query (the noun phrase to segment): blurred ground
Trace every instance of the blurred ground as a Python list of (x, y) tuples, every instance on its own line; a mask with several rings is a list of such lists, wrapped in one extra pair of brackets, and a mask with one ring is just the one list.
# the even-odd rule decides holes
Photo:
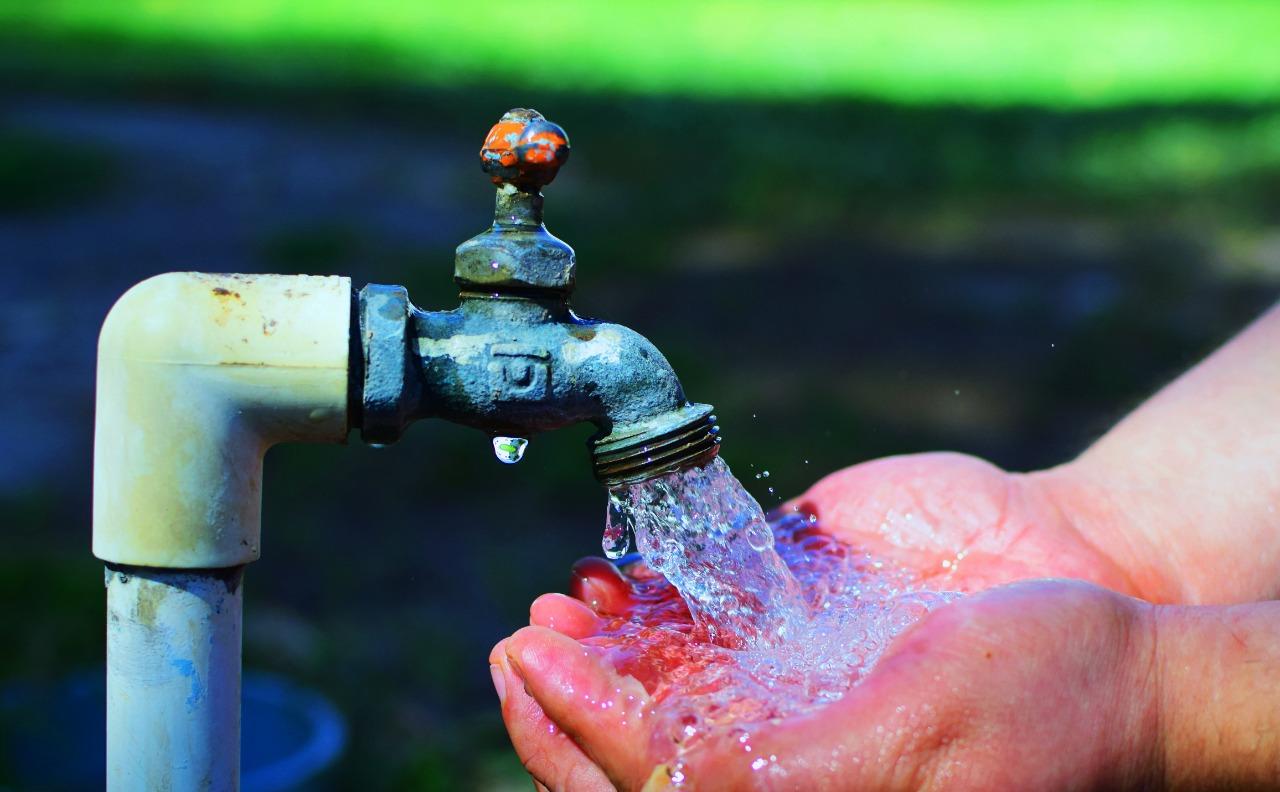
[[(574, 157), (548, 192), (547, 225), (579, 252), (578, 312), (625, 323), (648, 335), (671, 359), (693, 398), (717, 404), (729, 462), (766, 507), (835, 468), (879, 455), (950, 447), (1020, 470), (1063, 462), (1157, 386), (1213, 348), (1274, 300), (1280, 277), (1280, 105), (1254, 101), (1123, 105), (1094, 109), (903, 104), (845, 98), (806, 102), (560, 91), (508, 86), (261, 84), (149, 72), (37, 69), (8, 63), (0, 104), (0, 374), (0, 509), (10, 543), (0, 560), (0, 587), (13, 640), (0, 659), (0, 677), (54, 676), (101, 662), (101, 571), (88, 552), (94, 337), (111, 302), (132, 283), (163, 270), (342, 273), (362, 282), (404, 283), (421, 307), (453, 306), (452, 248), (490, 222), (492, 195), (474, 156), (485, 131), (508, 106), (533, 105), (570, 131)], [(527, 603), (542, 590), (563, 589), (572, 559), (598, 551), (604, 496), (587, 471), (586, 428), (535, 438), (520, 466), (499, 466), (482, 435), (446, 424), (419, 424), (395, 447), (281, 447), (267, 461), (263, 558), (247, 576), (246, 664), (288, 674), (331, 695), (351, 721), (352, 745), (335, 778), (338, 788), (399, 789), (526, 788), (501, 728), (484, 660), (490, 645), (526, 620)]]

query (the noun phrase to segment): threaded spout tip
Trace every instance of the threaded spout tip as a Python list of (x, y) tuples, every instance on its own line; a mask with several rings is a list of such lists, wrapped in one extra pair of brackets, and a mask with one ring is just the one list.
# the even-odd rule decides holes
[(660, 414), (645, 421), (614, 428), (608, 436), (592, 442), (592, 463), (595, 477), (607, 486), (638, 483), (668, 473), (709, 462), (719, 453), (721, 439), (712, 406), (704, 404), (688, 404), (681, 408)]

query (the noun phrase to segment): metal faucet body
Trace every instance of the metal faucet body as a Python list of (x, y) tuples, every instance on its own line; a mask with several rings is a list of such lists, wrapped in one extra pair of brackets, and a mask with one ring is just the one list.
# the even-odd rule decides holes
[[(550, 182), (569, 151), (564, 131), (532, 111), (516, 110), (505, 115), (488, 137), (481, 157), (497, 186), (493, 227), (459, 246), (455, 260), (455, 279), (460, 288), (460, 307), (450, 311), (423, 311), (413, 307), (403, 287), (371, 285), (361, 291), (358, 313), (365, 382), (356, 416), (366, 441), (384, 443), (396, 440), (412, 420), (434, 416), (499, 435), (527, 436), (587, 420), (600, 430), (591, 440), (594, 474), (606, 484), (630, 483), (711, 459), (718, 450), (719, 437), (710, 406), (690, 404), (674, 371), (660, 352), (645, 337), (621, 325), (580, 318), (569, 307), (577, 265), (572, 248), (545, 230), (541, 186)], [(541, 147), (520, 147), (532, 137)]]
[(648, 416), (679, 409), (688, 402), (676, 375), (659, 351), (639, 334), (623, 326), (579, 318), (563, 303), (522, 298), (466, 295), (457, 309), (443, 312), (413, 311), (416, 348), (416, 361), (424, 388), (415, 417), (437, 417), (496, 433), (520, 435), (550, 430), (589, 420), (606, 436), (615, 425), (635, 424)]

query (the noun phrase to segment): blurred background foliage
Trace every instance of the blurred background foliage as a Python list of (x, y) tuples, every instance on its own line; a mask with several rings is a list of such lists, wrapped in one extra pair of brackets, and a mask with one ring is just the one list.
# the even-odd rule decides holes
[[(0, 319), (0, 507), (8, 540), (0, 571), (12, 636), (0, 666), (4, 679), (53, 678), (101, 662), (103, 609), (98, 564), (88, 555), (94, 335), (112, 300), (138, 279), (167, 270), (334, 273), (405, 285), (421, 307), (453, 306), (452, 248), (490, 222), (491, 192), (475, 161), (484, 131), (509, 106), (535, 106), (570, 131), (574, 159), (548, 191), (547, 225), (579, 252), (578, 310), (644, 331), (671, 358), (692, 397), (716, 404), (726, 436), (724, 456), (766, 507), (802, 490), (824, 472), (880, 455), (950, 447), (1024, 470), (1065, 461), (1147, 394), (1225, 339), (1274, 300), (1280, 276), (1280, 5), (1268, 2), (832, 2), (699, 3), (563, 0), (482, 8), (433, 2), (234, 0), (201, 4), (161, 0), (0, 1), (0, 258), (7, 279)], [(532, 597), (565, 586), (570, 561), (597, 551), (604, 496), (588, 474), (584, 427), (534, 439), (522, 465), (500, 467), (482, 435), (425, 422), (392, 448), (280, 447), (268, 458), (263, 558), (247, 576), (246, 664), (287, 674), (332, 696), (351, 723), (352, 745), (330, 780), (340, 789), (525, 789), (496, 712), (484, 659), (490, 645), (525, 622)]]

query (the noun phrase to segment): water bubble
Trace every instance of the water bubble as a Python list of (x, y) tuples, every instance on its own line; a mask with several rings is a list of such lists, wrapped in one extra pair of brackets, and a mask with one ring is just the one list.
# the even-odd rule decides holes
[(529, 441), (525, 438), (513, 437), (495, 436), (492, 440), (494, 452), (497, 459), (505, 464), (515, 464), (522, 459)]
[(755, 479), (770, 478), (770, 473), (768, 470), (764, 470), (761, 472), (756, 474)]
[(767, 525), (761, 521), (753, 521), (746, 527), (745, 534), (749, 545), (754, 551), (761, 552), (767, 550), (773, 546), (774, 539), (772, 531)]

